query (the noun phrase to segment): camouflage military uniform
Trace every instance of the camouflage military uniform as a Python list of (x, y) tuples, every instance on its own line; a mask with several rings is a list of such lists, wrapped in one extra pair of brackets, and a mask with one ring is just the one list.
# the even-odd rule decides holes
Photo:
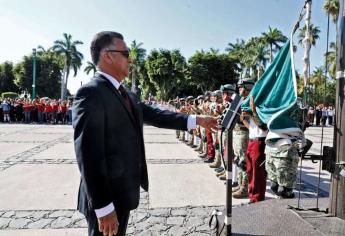
[(248, 180), (246, 171), (245, 167), (246, 159), (246, 154), (248, 143), (249, 136), (249, 132), (247, 128), (241, 123), (236, 123), (236, 124), (233, 131), (233, 148), (235, 157), (235, 161), (238, 167), (238, 178), (239, 186), (243, 186), (244, 190), (246, 190), (247, 192), (248, 186)]
[(297, 147), (293, 146), (286, 150), (282, 151), (278, 151), (274, 150), (267, 145), (265, 150), (266, 156), (266, 169), (269, 180), (273, 182), (277, 183), (281, 186), (288, 188), (294, 188), (296, 182), (297, 170), (299, 159), (298, 151)]

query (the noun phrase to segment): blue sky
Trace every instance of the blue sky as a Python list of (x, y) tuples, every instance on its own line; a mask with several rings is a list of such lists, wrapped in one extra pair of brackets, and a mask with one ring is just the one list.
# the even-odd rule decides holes
[[(79, 49), (85, 55), (84, 63), (91, 61), (88, 48), (93, 35), (101, 30), (110, 30), (117, 31), (123, 34), (128, 45), (134, 40), (143, 43), (143, 47), (149, 51), (155, 48), (180, 49), (182, 53), (187, 59), (197, 50), (203, 49), (216, 48), (223, 52), (229, 42), (234, 42), (238, 38), (247, 39), (254, 36), (259, 36), (263, 32), (268, 31), (268, 26), (275, 27), (281, 30), (285, 35), (289, 35), (303, 5), (304, 0), (61, 0), (57, 1), (37, 0), (24, 1), (16, 0), (0, 0), (1, 9), (0, 22), (2, 33), (0, 39), (0, 63), (6, 61), (19, 62), (24, 55), (30, 54), (33, 48), (41, 45), (48, 49), (56, 39), (61, 39), (64, 32), (71, 34), (74, 40), (80, 40), (85, 43)], [(311, 52), (311, 59), (312, 67), (323, 65), (323, 55), (326, 49), (326, 37), (327, 17), (322, 10), (323, 0), (313, 0), (312, 23), (320, 27), (321, 31), (321, 38)], [(70, 77), (68, 87), (73, 94), (78, 88), (81, 81), (85, 82), (89, 81), (89, 76), (83, 73), (83, 67), (76, 78)], [(297, 66), (301, 68), (301, 47), (296, 55)], [(331, 41), (335, 40), (335, 27), (331, 23)]]

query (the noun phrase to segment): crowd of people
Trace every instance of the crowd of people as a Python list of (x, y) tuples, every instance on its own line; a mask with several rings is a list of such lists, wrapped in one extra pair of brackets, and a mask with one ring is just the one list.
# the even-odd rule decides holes
[(314, 125), (318, 126), (322, 125), (323, 126), (331, 126), (334, 124), (335, 116), (335, 110), (333, 106), (327, 106), (323, 104), (320, 104), (314, 108), (313, 106), (309, 107), (307, 119), (310, 125)]
[[(232, 146), (234, 155), (229, 158), (232, 164), (233, 194), (233, 198), (249, 198), (249, 203), (254, 203), (265, 199), (266, 185), (267, 179), (270, 180), (272, 192), (282, 198), (294, 198), (294, 194), (293, 189), (296, 183), (297, 167), (299, 159), (298, 149), (292, 145), (285, 149), (277, 151), (265, 146), (265, 141), (268, 130), (266, 125), (261, 121), (256, 112), (256, 108), (251, 98), (251, 112), (242, 112), (239, 120), (232, 131), (233, 133), (233, 141)], [(237, 93), (246, 99), (255, 83), (252, 79), (241, 79), (237, 85), (228, 84), (221, 86), (220, 90), (206, 93), (197, 97), (189, 96), (185, 98), (179, 98), (169, 102), (169, 110), (173, 106), (175, 111), (191, 114), (202, 115), (209, 115), (217, 117), (221, 116), (224, 110), (231, 103), (233, 94)], [(194, 149), (209, 167), (214, 169), (217, 176), (222, 180), (226, 179), (224, 164), (228, 165), (226, 133), (221, 140), (221, 130), (205, 129), (199, 126), (197, 129), (189, 131), (176, 131), (176, 137), (181, 141), (194, 148)], [(162, 104), (162, 108), (167, 109), (167, 105)], [(222, 152), (225, 159), (222, 160)]]
[(27, 98), (11, 99), (8, 98), (0, 99), (0, 122), (7, 123), (21, 123), (30, 124), (34, 123), (39, 124), (71, 124), (72, 105), (72, 101), (68, 100), (60, 100), (45, 98), (41, 98), (37, 97), (32, 100)]

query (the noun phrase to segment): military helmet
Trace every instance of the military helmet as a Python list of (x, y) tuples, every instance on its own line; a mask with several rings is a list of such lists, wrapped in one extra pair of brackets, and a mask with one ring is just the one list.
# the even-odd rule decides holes
[(200, 99), (204, 99), (206, 97), (204, 95), (200, 95), (195, 99), (199, 100)]
[(188, 96), (186, 99), (186, 101), (189, 101), (194, 99), (194, 97), (192, 96)]
[(221, 97), (222, 97), (222, 91), (221, 90), (217, 90), (212, 92), (212, 96)]
[(255, 81), (250, 78), (241, 78), (240, 80), (239, 78), (238, 84), (237, 82), (238, 87), (243, 87), (248, 90), (251, 90), (253, 87), (255, 83)]
[(185, 101), (187, 100), (184, 98), (180, 98), (179, 100), (180, 102)]
[(205, 94), (205, 96), (211, 96), (212, 92), (210, 91), (206, 91)]
[(224, 84), (226, 85), (222, 85), (220, 89), (222, 92), (228, 92), (226, 91), (232, 92), (236, 92), (236, 89), (234, 85), (232, 84)]

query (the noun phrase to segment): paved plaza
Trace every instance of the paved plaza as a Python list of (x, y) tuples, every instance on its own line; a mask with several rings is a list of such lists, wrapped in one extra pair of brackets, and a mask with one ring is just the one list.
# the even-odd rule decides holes
[[(0, 236), (37, 235), (69, 235), (73, 236), (86, 235), (86, 222), (83, 216), (76, 211), (77, 195), (79, 180), (79, 174), (75, 158), (73, 146), (73, 130), (70, 126), (0, 124)], [(139, 208), (131, 213), (128, 231), (128, 235), (193, 235), (197, 236), (212, 235), (213, 231), (208, 226), (210, 215), (214, 209), (223, 209), (225, 204), (225, 184), (215, 176), (215, 172), (204, 163), (191, 148), (178, 141), (173, 130), (158, 129), (151, 126), (145, 126), (144, 130), (150, 186), (149, 193), (142, 191)], [(302, 182), (302, 198), (315, 198), (319, 164), (308, 161), (303, 161)], [(321, 128), (312, 127), (307, 130), (307, 137), (313, 140), (314, 145), (310, 152), (320, 153), (320, 140)], [(328, 197), (330, 175), (323, 171), (321, 175), (320, 196)], [(325, 136), (323, 141), (325, 145), (332, 145), (332, 127), (324, 128)], [(248, 203), (248, 199), (240, 200), (233, 199), (234, 208)], [(268, 189), (266, 195), (268, 200), (275, 198)]]

